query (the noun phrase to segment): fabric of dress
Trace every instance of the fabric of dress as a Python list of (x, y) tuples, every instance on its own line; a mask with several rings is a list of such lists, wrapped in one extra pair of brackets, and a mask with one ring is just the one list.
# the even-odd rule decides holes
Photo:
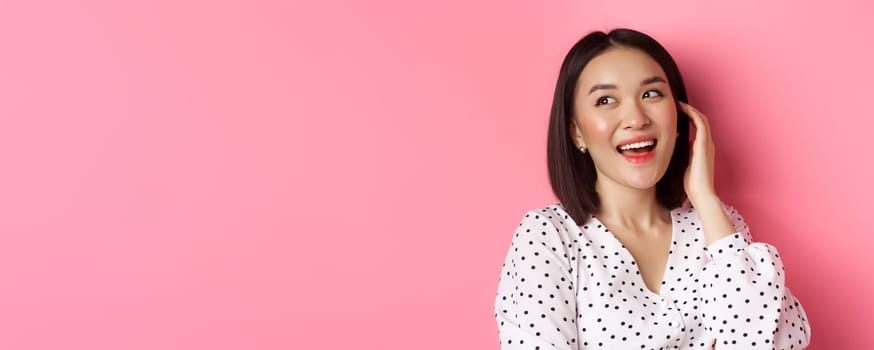
[(710, 349), (715, 345), (717, 350), (736, 349), (804, 349), (810, 341), (810, 329), (805, 310), (785, 285), (784, 268), (776, 249), (771, 245), (753, 241), (748, 226), (733, 207), (723, 206), (737, 232), (706, 245), (699, 219), (688, 201), (682, 206), (672, 210), (672, 241), (663, 279), (657, 294), (647, 288), (631, 254), (611, 232), (594, 216), (578, 226), (559, 203), (527, 212), (516, 230), (501, 272), (495, 304), (495, 315), (502, 349)]

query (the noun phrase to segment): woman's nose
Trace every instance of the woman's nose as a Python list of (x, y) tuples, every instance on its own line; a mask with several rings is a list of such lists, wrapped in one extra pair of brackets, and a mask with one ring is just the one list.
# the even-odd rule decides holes
[(624, 114), (623, 121), (623, 128), (628, 129), (638, 129), (646, 127), (650, 124), (650, 120), (643, 109), (636, 104), (630, 104)]

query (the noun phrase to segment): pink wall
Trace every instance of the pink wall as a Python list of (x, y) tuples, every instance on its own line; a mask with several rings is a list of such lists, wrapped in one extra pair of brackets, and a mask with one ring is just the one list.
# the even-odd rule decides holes
[(711, 117), (718, 149), (718, 183), (723, 199), (741, 209), (758, 239), (778, 245), (787, 265), (790, 286), (805, 305), (813, 325), (813, 349), (871, 348), (873, 281), (867, 277), (874, 262), (870, 199), (874, 197), (867, 140), (874, 127), (871, 111), (874, 52), (870, 47), (872, 6), (859, 1), (788, 2), (776, 6), (767, 1), (604, 1), (580, 2), (480, 1), (422, 2), (400, 1), (116, 1), (52, 2), (3, 0), (0, 9), (0, 349), (497, 349), (497, 333), (491, 310), (501, 262), (523, 211), (552, 203), (544, 164), (547, 115), (557, 69), (567, 47), (589, 30), (628, 26), (651, 33), (673, 51), (687, 79), (691, 100)]

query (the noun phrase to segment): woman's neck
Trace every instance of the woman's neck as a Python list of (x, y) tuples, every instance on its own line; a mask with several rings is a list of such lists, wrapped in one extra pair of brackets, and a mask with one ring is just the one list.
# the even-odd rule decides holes
[(599, 220), (609, 225), (630, 228), (647, 229), (670, 222), (670, 211), (659, 204), (657, 200), (655, 186), (648, 189), (637, 189), (621, 185), (611, 181), (599, 181), (605, 177), (600, 177), (596, 184), (596, 189), (600, 199)]

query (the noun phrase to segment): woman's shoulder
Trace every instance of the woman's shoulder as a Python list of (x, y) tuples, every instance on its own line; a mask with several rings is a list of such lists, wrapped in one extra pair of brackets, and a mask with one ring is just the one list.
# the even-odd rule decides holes
[(518, 248), (523, 250), (536, 249), (543, 247), (551, 248), (553, 252), (558, 251), (565, 251), (564, 257), (572, 257), (577, 248), (577, 242), (588, 239), (583, 225), (578, 225), (559, 202), (554, 204), (531, 208), (525, 212), (516, 230), (513, 240), (525, 248)]
[(590, 222), (595, 218), (592, 216), (585, 222), (578, 223), (568, 214), (563, 205), (559, 202), (553, 204), (532, 208), (526, 212), (524, 219), (530, 220), (534, 220), (551, 223), (554, 227), (562, 227), (566, 228), (575, 227), (580, 227)]

